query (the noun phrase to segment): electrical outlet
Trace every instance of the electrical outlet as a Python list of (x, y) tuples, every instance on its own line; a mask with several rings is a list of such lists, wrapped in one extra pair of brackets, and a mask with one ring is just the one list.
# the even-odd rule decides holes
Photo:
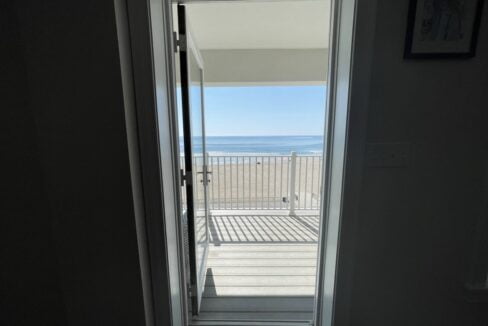
[(372, 167), (406, 167), (410, 164), (411, 154), (411, 143), (368, 143), (366, 150), (366, 158), (367, 166)]

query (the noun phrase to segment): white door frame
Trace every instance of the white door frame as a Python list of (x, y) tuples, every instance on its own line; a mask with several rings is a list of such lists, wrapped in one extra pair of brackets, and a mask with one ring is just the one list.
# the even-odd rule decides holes
[(169, 2), (164, 0), (114, 0), (125, 112), (136, 229), (137, 234), (146, 326), (187, 325), (186, 314), (185, 275), (184, 271), (182, 233), (179, 216), (180, 208), (179, 176), (178, 163), (174, 158), (179, 156), (179, 145), (175, 110), (176, 104), (174, 79), (173, 36), (170, 26), (172, 20)]
[[(182, 230), (179, 215), (180, 192), (178, 164), (179, 151), (177, 135), (175, 87), (174, 47), (171, 0), (114, 0), (116, 14), (123, 85), (134, 202), (147, 326), (188, 325), (186, 284), (182, 240)], [(341, 268), (342, 246), (341, 226), (344, 212), (344, 198), (348, 198), (346, 186), (357, 187), (358, 183), (345, 175), (345, 167), (350, 161), (349, 141), (350, 137), (350, 104), (356, 11), (357, 0), (332, 0), (331, 32), (330, 52), (328, 91), (328, 102), (324, 148), (325, 160), (322, 184), (325, 193), (321, 213), (321, 228), (317, 287), (315, 325), (330, 326), (336, 324), (337, 270)], [(357, 145), (351, 153), (360, 156)], [(353, 199), (348, 205), (355, 204)]]
[(338, 261), (339, 255), (341, 226), (343, 218), (345, 173), (346, 169), (346, 156), (348, 148), (348, 134), (350, 127), (350, 103), (354, 42), (354, 32), (357, 0), (332, 0), (331, 29), (332, 33), (330, 42), (327, 108), (324, 138), (324, 159), (322, 187), (324, 196), (321, 207), (320, 222), (318, 269), (318, 275), (316, 289), (315, 326), (331, 326), (336, 324), (335, 317)]

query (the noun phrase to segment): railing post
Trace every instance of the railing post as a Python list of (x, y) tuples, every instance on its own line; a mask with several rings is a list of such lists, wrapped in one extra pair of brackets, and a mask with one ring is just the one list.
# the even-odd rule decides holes
[(289, 188), (289, 215), (295, 215), (295, 196), (296, 198), (295, 191), (296, 169), (296, 152), (292, 151), (291, 154), (290, 168), (289, 183), (290, 181)]
[(203, 183), (206, 188), (204, 191), (204, 200), (206, 204), (207, 210), (211, 209), (210, 208), (211, 202), (211, 198), (209, 182), (209, 175), (208, 177), (209, 171), (208, 167), (209, 161), (209, 153), (205, 152), (203, 156), (202, 170), (203, 172)]

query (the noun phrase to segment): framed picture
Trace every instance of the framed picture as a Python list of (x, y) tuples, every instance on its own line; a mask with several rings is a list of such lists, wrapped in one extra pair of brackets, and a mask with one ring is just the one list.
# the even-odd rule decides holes
[(473, 57), (475, 53), (477, 38), (481, 16), (482, 8), (484, 0), (411, 0), (410, 3), (405, 51), (404, 58), (466, 58)]

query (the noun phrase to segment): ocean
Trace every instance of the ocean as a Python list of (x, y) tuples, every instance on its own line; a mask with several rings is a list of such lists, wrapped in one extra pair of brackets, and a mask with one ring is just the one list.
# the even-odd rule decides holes
[[(211, 155), (263, 155), (288, 155), (294, 150), (297, 154), (306, 155), (322, 154), (323, 149), (323, 136), (208, 136), (206, 139), (206, 151)], [(195, 155), (202, 152), (201, 142), (199, 137), (195, 137), (193, 144)], [(183, 147), (179, 150), (183, 151)]]

